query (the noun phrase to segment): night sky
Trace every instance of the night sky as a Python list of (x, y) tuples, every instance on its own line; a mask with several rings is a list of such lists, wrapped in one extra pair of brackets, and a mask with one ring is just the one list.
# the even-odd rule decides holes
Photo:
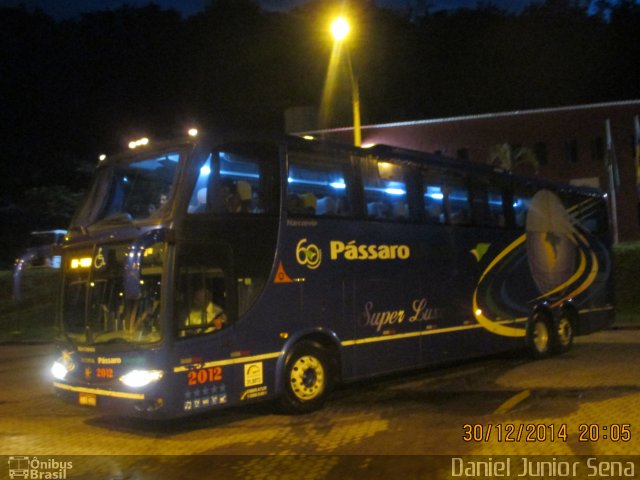
[[(152, 2), (148, 0), (0, 0), (0, 6), (15, 6), (24, 5), (29, 8), (37, 8), (57, 18), (66, 18), (73, 17), (82, 12), (94, 10), (103, 10), (109, 8), (117, 8), (125, 4), (134, 7), (143, 6), (153, 2), (163, 8), (171, 8), (179, 11), (184, 15), (198, 14), (207, 0), (156, 0)], [(477, 6), (479, 0), (435, 0), (433, 10), (465, 8), (473, 8)], [(304, 3), (310, 0), (257, 0), (265, 9), (278, 10), (285, 10)], [(492, 0), (484, 3), (491, 3), (505, 10), (517, 11), (534, 0)], [(375, 0), (378, 5), (391, 8), (405, 8), (411, 5), (421, 4), (413, 0)]]

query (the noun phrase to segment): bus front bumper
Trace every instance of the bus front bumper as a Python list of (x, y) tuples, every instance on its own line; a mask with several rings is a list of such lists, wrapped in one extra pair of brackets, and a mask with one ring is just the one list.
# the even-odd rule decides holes
[(61, 381), (55, 381), (53, 385), (55, 393), (68, 403), (96, 409), (105, 412), (137, 417), (154, 418), (169, 417), (166, 401), (157, 391), (149, 390), (139, 392), (120, 390), (116, 390), (91, 386), (72, 385)]

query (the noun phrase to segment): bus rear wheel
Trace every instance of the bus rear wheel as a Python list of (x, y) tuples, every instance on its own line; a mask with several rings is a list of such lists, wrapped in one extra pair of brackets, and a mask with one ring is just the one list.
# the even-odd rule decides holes
[(550, 324), (551, 323), (547, 315), (541, 312), (535, 312), (531, 318), (528, 325), (526, 337), (529, 354), (535, 359), (540, 359), (549, 356), (552, 350), (552, 330)]
[(306, 413), (316, 410), (323, 405), (330, 388), (330, 380), (331, 376), (328, 352), (318, 343), (307, 341), (302, 341), (294, 346), (285, 362), (283, 379), (284, 383), (283, 393), (280, 398), (280, 402), (285, 411), (291, 413)]
[(570, 350), (573, 343), (575, 332), (574, 323), (573, 319), (568, 312), (562, 312), (556, 325), (554, 339), (554, 349), (555, 353), (564, 353)]

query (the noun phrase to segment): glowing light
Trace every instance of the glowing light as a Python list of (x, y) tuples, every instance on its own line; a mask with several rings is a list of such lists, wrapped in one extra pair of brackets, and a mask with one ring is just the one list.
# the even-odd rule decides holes
[(350, 26), (347, 20), (343, 17), (339, 17), (335, 19), (331, 25), (330, 30), (335, 40), (339, 42), (343, 40), (349, 34), (350, 30)]
[(128, 145), (130, 149), (134, 149), (139, 147), (141, 146), (145, 146), (149, 144), (149, 140), (146, 136), (141, 138), (130, 142), (129, 143)]
[(386, 188), (385, 191), (387, 194), (394, 195), (405, 195), (406, 193), (406, 191), (402, 189), (398, 188)]
[(190, 128), (187, 133), (188, 133), (188, 135), (192, 137), (195, 137), (199, 134), (198, 129), (194, 128)]
[(164, 373), (160, 370), (133, 370), (120, 378), (120, 381), (126, 385), (134, 388), (143, 387), (153, 382), (158, 382), (162, 377)]
[(100, 162), (104, 161), (107, 157), (106, 154), (102, 154), (98, 156)]
[(50, 371), (53, 377), (59, 380), (64, 380), (67, 374), (75, 369), (75, 365), (71, 357), (71, 353), (64, 351), (66, 352), (62, 352), (62, 356), (57, 359), (53, 364)]
[(482, 310), (479, 308), (475, 310), (475, 316), (479, 316), (482, 315)]
[(346, 189), (346, 184), (343, 179), (339, 181), (329, 183), (331, 187), (335, 189)]
[(210, 175), (211, 171), (210, 167), (208, 165), (204, 165), (200, 170), (200, 175), (205, 176), (206, 176)]
[(315, 137), (311, 135), (304, 135), (302, 138), (306, 140), (310, 141), (315, 139)]
[(85, 257), (81, 258), (77, 258), (71, 259), (70, 266), (71, 269), (87, 268), (91, 267), (92, 263), (92, 258), (90, 257)]
[(67, 368), (60, 362), (56, 361), (57, 362), (54, 362), (50, 370), (51, 373), (53, 377), (59, 380), (64, 380), (65, 377), (68, 372)]
[(362, 144), (361, 148), (365, 149), (369, 149), (374, 147), (378, 144), (372, 143)]

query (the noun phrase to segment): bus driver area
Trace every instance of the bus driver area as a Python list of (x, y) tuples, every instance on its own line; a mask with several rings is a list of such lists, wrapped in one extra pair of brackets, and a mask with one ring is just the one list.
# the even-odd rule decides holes
[(184, 329), (180, 329), (179, 336), (181, 337), (198, 334), (209, 333), (224, 328), (227, 324), (227, 318), (222, 308), (213, 302), (211, 292), (205, 288), (199, 288), (194, 292), (192, 301), (187, 315), (184, 321)]

